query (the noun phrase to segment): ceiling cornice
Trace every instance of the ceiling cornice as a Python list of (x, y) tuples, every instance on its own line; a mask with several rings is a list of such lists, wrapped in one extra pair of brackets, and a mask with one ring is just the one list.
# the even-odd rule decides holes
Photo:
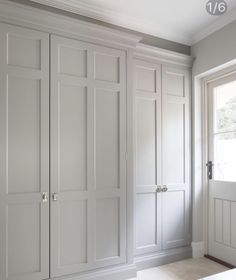
[(222, 16), (218, 17), (214, 22), (205, 28), (198, 32), (192, 37), (191, 44), (192, 45), (198, 42), (222, 28), (235, 20), (236, 20), (236, 8), (235, 8), (230, 11)]

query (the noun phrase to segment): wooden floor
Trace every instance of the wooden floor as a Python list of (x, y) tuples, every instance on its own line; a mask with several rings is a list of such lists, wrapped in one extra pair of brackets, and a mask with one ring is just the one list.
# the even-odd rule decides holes
[(138, 277), (129, 280), (196, 280), (215, 274), (228, 270), (228, 268), (213, 261), (206, 258), (202, 258), (198, 259), (189, 259), (177, 262), (141, 271), (138, 272)]

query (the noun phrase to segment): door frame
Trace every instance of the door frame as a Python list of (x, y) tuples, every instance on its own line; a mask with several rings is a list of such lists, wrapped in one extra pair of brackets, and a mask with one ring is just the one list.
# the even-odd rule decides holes
[[(206, 75), (200, 79), (201, 92), (200, 96), (201, 100), (201, 111), (200, 115), (201, 119), (201, 131), (202, 135), (201, 152), (201, 171), (202, 189), (202, 193), (203, 217), (202, 215), (203, 221), (203, 252), (202, 250), (203, 255), (208, 255), (208, 244), (209, 212), (209, 180), (208, 180), (206, 164), (208, 160), (209, 156), (208, 142), (209, 140), (209, 130), (208, 132), (209, 124), (209, 110), (208, 106), (209, 102), (208, 95), (208, 86), (210, 83), (236, 74), (236, 63), (231, 67), (226, 67), (225, 69), (217, 71), (212, 74)], [(195, 177), (199, 174), (196, 174), (196, 170), (194, 170), (194, 175)], [(196, 162), (194, 160), (193, 165), (196, 165)], [(194, 129), (194, 133), (196, 133), (195, 128)], [(196, 106), (195, 109), (196, 111)]]

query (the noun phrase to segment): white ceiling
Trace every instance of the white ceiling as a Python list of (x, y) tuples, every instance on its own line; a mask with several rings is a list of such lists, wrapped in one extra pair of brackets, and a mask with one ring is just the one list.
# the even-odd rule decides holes
[(185, 44), (191, 45), (236, 19), (236, 0), (225, 0), (228, 5), (228, 10), (226, 14), (219, 16), (212, 16), (207, 13), (205, 7), (208, 0), (30, 0), (32, 1), (60, 8), (66, 10), (71, 11), (100, 20), (110, 23), (159, 37)]

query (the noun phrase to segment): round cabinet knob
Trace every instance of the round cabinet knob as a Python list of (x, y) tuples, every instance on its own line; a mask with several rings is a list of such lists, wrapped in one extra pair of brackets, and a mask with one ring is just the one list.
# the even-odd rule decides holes
[(157, 194), (158, 193), (162, 192), (162, 190), (161, 186), (158, 186), (156, 190)]
[(162, 192), (167, 192), (168, 190), (167, 186), (166, 185), (162, 188)]

